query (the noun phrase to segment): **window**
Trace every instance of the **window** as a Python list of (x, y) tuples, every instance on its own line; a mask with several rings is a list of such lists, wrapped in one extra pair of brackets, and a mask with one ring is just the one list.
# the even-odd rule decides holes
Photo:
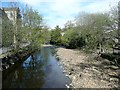
[(10, 13), (10, 17), (13, 17), (13, 15), (11, 11)]

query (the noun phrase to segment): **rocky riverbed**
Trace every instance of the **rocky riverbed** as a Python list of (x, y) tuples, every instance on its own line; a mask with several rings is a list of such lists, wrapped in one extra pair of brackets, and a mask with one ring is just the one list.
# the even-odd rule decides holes
[(63, 71), (71, 80), (72, 81), (70, 85), (67, 85), (68, 88), (70, 88), (70, 86), (74, 88), (120, 88), (120, 68), (116, 66), (111, 64), (108, 60), (100, 58), (101, 57), (96, 57), (96, 55), (94, 54), (86, 54), (83, 52), (79, 50), (68, 49), (62, 48), (56, 48), (57, 54), (56, 52), (56, 57), (59, 58), (59, 63), (63, 65), (64, 71)]

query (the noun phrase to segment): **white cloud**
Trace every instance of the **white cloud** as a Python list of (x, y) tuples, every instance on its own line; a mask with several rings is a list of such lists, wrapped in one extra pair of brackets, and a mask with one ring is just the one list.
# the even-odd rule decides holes
[(111, 7), (117, 5), (118, 1), (119, 0), (106, 0), (102, 1), (103, 0), (94, 2), (83, 8), (83, 10), (86, 10), (90, 12), (104, 12), (109, 11)]
[[(51, 17), (50, 21), (55, 21), (51, 23), (53, 24), (51, 25), (52, 27), (58, 24), (58, 26), (59, 24), (62, 28), (63, 26), (66, 22), (67, 20), (74, 19), (75, 15), (82, 11), (94, 13), (95, 12), (105, 12), (109, 10), (110, 10), (110, 5), (113, 6), (117, 4), (118, 0), (95, 0), (97, 1), (93, 0), (95, 1), (91, 0), (92, 1), (88, 0), (83, 0), (85, 1), (81, 0), (70, 0), (69, 2), (66, 0), (61, 0), (57, 1), (59, 0), (53, 0), (56, 2), (51, 6), (50, 10), (51, 9), (55, 15), (54, 15), (53, 14), (49, 16)], [(56, 17), (54, 16), (57, 15), (61, 16), (61, 18), (57, 17), (59, 18)], [(85, 3), (84, 4), (84, 5), (81, 4)], [(88, 5), (86, 4), (89, 3)]]
[[(44, 15), (44, 17), (48, 23), (52, 28), (56, 26), (56, 25), (60, 25), (62, 28), (66, 21), (70, 19), (72, 19), (73, 20), (76, 15), (80, 12), (82, 11), (94, 13), (97, 12), (105, 12), (109, 10), (110, 10), (110, 6), (112, 6), (116, 5), (119, 0), (18, 0), (24, 2), (28, 4), (33, 7), (33, 8), (37, 10), (42, 14)], [(43, 5), (43, 1), (44, 3), (46, 5)]]
[(42, 0), (20, 0), (23, 2), (31, 6), (37, 6), (38, 5), (42, 2), (44, 1)]

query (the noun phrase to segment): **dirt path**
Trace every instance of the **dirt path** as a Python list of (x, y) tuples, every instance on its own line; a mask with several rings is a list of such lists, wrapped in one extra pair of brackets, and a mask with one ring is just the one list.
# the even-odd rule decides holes
[(62, 65), (63, 63), (64, 69), (66, 71), (64, 71), (71, 80), (73, 82), (67, 87), (71, 86), (75, 88), (116, 88), (114, 87), (118, 88), (120, 83), (120, 68), (116, 66), (111, 65), (109, 61), (104, 59), (105, 60), (101, 59), (96, 60), (93, 54), (89, 55), (88, 55), (84, 53), (83, 52), (78, 50), (74, 50), (62, 48), (58, 48), (56, 49), (57, 51), (57, 57), (58, 57), (61, 59), (59, 60)]

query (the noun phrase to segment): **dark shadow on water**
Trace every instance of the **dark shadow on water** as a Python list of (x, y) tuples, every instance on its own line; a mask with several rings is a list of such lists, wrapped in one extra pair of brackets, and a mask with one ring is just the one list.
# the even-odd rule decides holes
[(42, 47), (40, 51), (36, 52), (32, 55), (27, 58), (24, 62), (19, 65), (7, 76), (5, 80), (2, 81), (3, 84), (2, 85), (3, 88), (66, 88), (65, 85), (65, 84), (69, 84), (70, 82), (69, 78), (65, 76), (65, 74), (61, 71), (63, 71), (58, 64), (58, 63), (55, 57), (53, 52), (55, 52), (53, 47)]

